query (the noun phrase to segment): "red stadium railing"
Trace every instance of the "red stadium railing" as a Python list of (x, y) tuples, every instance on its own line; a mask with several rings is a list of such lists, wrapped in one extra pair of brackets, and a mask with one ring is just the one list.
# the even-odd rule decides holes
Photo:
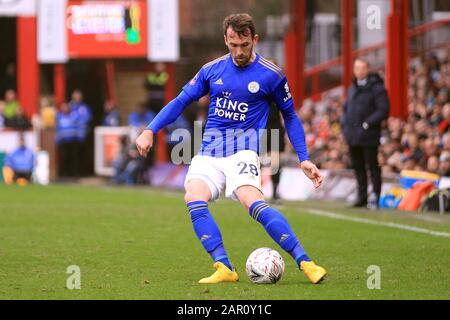
[[(324, 63), (319, 64), (305, 70), (304, 75), (304, 83), (305, 97), (311, 98), (315, 101), (320, 100), (322, 93), (331, 89), (338, 87), (342, 84), (342, 55)], [(411, 56), (414, 57), (431, 51), (450, 43), (450, 19), (430, 22), (413, 28), (409, 30), (408, 34)], [(384, 52), (386, 45), (385, 41), (373, 45), (352, 51), (352, 58), (372, 55), (377, 57), (376, 62), (371, 64), (375, 70), (383, 70), (385, 57)], [(431, 32), (439, 32), (441, 28), (443, 32), (435, 37), (430, 37), (433, 39), (419, 39), (429, 34), (432, 36)], [(414, 44), (412, 40), (416, 40)]]

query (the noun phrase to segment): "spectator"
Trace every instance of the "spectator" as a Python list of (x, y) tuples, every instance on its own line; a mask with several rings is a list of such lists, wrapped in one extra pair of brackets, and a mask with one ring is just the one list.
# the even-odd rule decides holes
[(438, 174), (441, 176), (450, 177), (450, 152), (448, 151), (446, 151), (442, 153), (439, 159), (439, 165)]
[(115, 158), (112, 162), (113, 172), (112, 182), (116, 184), (120, 184), (121, 182), (121, 175), (124, 170), (125, 170), (127, 162), (128, 162), (128, 151), (130, 143), (129, 140), (129, 136), (125, 135), (120, 138), (120, 149)]
[(92, 112), (90, 106), (86, 104), (83, 100), (83, 94), (79, 89), (75, 89), (72, 94), (72, 99), (69, 103), (70, 110), (76, 113), (78, 119), (77, 130), (77, 134), (81, 143), (86, 139), (88, 132), (90, 123), (92, 119)]
[(143, 176), (146, 167), (145, 164), (145, 160), (139, 154), (137, 150), (135, 145), (129, 143), (128, 137), (124, 137), (121, 141), (121, 150), (116, 158), (113, 162), (114, 171), (113, 182), (119, 184), (133, 185), (141, 183), (144, 181)]
[(438, 147), (432, 137), (428, 137), (427, 140), (426, 138), (423, 145), (424, 155), (427, 161), (430, 157), (435, 156), (438, 154)]
[(138, 103), (135, 108), (135, 111), (129, 114), (128, 121), (128, 125), (134, 128), (139, 129), (139, 131), (143, 130), (153, 119), (155, 117), (155, 113), (151, 111), (146, 110), (145, 105), (142, 103)]
[(416, 170), (417, 168), (417, 162), (414, 156), (406, 156), (402, 158), (402, 170)]
[(52, 102), (46, 99), (44, 99), (43, 98), (40, 112), (41, 124), (42, 128), (55, 128), (56, 124), (56, 115), (57, 111), (55, 107)]
[(5, 123), (6, 126), (15, 129), (22, 130), (26, 130), (30, 128), (31, 128), (31, 124), (23, 113), (23, 112), (22, 108), (18, 108), (17, 107), (15, 116), (7, 120)]
[(327, 156), (323, 165), (322, 168), (326, 169), (335, 170), (341, 170), (346, 168), (346, 164), (340, 160), (342, 159), (338, 149), (331, 149), (327, 152)]
[(160, 62), (154, 65), (154, 71), (150, 72), (145, 80), (144, 85), (147, 91), (147, 99), (146, 104), (147, 110), (151, 111), (157, 115), (165, 104), (165, 87), (170, 75), (165, 71), (166, 67), (164, 63)]
[(344, 105), (343, 123), (344, 135), (349, 146), (351, 159), (357, 180), (358, 188), (358, 197), (353, 207), (363, 207), (367, 206), (367, 179), (366, 164), (369, 168), (373, 189), (376, 196), (377, 204), (381, 193), (381, 170), (378, 161), (378, 148), (380, 143), (381, 129), (381, 122), (387, 118), (389, 113), (389, 102), (383, 81), (379, 75), (374, 73), (369, 73), (369, 64), (366, 60), (360, 59), (356, 59), (354, 63), (354, 77), (353, 82), (347, 93), (347, 98)]
[(116, 107), (113, 101), (111, 100), (106, 100), (104, 104), (104, 114), (102, 122), (102, 126), (119, 126), (120, 124), (120, 117)]
[(420, 150), (419, 145), (419, 139), (415, 133), (412, 133), (408, 134), (408, 140), (405, 146), (404, 147), (406, 155), (412, 158), (415, 162), (419, 162), (422, 158), (423, 154), (422, 150)]
[(5, 104), (3, 112), (3, 115), (5, 119), (6, 126), (8, 126), (8, 121), (12, 120), (16, 115), (18, 109), (22, 109), (18, 101), (17, 100), (16, 92), (12, 89), (8, 89), (5, 94)]
[(438, 173), (439, 167), (439, 160), (437, 156), (430, 156), (432, 157), (428, 158), (427, 165), (427, 171), (433, 173)]
[(70, 110), (76, 114), (77, 123), (76, 127), (79, 146), (77, 154), (77, 161), (79, 162), (80, 166), (78, 174), (83, 174), (87, 171), (88, 147), (89, 145), (88, 136), (90, 133), (90, 128), (92, 120), (92, 112), (90, 106), (86, 104), (83, 100), (83, 94), (79, 89), (75, 89), (72, 94), (72, 99), (69, 103)]
[[(442, 105), (449, 102), (449, 88), (441, 88), (438, 93), (437, 100), (437, 104), (441, 104)], [(441, 84), (438, 86), (442, 86), (445, 84)]]
[(448, 132), (442, 136), (442, 149), (446, 151), (449, 151), (450, 153), (450, 132)]
[[(19, 133), (19, 147), (16, 149), (6, 157), (4, 173), (5, 177), (9, 176), (8, 171), (12, 171), (12, 180), (19, 184), (24, 185), (28, 183), (31, 179), (35, 163), (35, 158), (34, 154), (32, 150), (26, 147), (24, 135)], [(4, 180), (8, 183), (9, 178)]]
[(442, 113), (441, 120), (438, 125), (439, 131), (442, 134), (448, 131), (450, 123), (450, 103), (446, 103), (442, 109)]
[(72, 111), (67, 103), (63, 103), (60, 107), (60, 111), (57, 112), (56, 117), (56, 142), (58, 149), (58, 158), (59, 176), (64, 177), (75, 177), (80, 174), (79, 167), (80, 162), (78, 154), (80, 147), (78, 132), (78, 114), (76, 111)]

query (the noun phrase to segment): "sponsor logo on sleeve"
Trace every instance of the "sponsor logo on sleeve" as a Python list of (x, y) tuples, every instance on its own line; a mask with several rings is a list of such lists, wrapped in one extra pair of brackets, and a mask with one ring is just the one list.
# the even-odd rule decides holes
[(286, 97), (283, 99), (285, 103), (287, 101), (290, 99), (291, 99), (292, 95), (291, 95), (289, 87), (287, 81), (284, 87), (286, 92)]

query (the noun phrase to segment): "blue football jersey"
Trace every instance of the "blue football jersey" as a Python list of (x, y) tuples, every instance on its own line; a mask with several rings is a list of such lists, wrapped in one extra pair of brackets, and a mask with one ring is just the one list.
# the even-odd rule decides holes
[(260, 141), (268, 119), (270, 103), (275, 102), (281, 111), (293, 108), (293, 103), (286, 77), (280, 68), (258, 54), (253, 62), (245, 67), (238, 67), (233, 63), (231, 55), (227, 54), (203, 66), (193, 79), (183, 87), (183, 91), (196, 101), (210, 92), (210, 105), (200, 153), (216, 157), (229, 156), (241, 150), (252, 150), (259, 153)]

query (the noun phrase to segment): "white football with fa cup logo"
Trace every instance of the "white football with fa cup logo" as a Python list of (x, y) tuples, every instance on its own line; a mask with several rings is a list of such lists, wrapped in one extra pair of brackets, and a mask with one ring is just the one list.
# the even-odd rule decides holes
[(259, 248), (253, 251), (249, 256), (246, 263), (246, 272), (249, 278), (253, 283), (262, 284), (273, 284), (279, 281), (283, 273), (285, 268), (285, 264), (282, 256), (275, 250), (270, 248), (265, 247), (263, 248)]

